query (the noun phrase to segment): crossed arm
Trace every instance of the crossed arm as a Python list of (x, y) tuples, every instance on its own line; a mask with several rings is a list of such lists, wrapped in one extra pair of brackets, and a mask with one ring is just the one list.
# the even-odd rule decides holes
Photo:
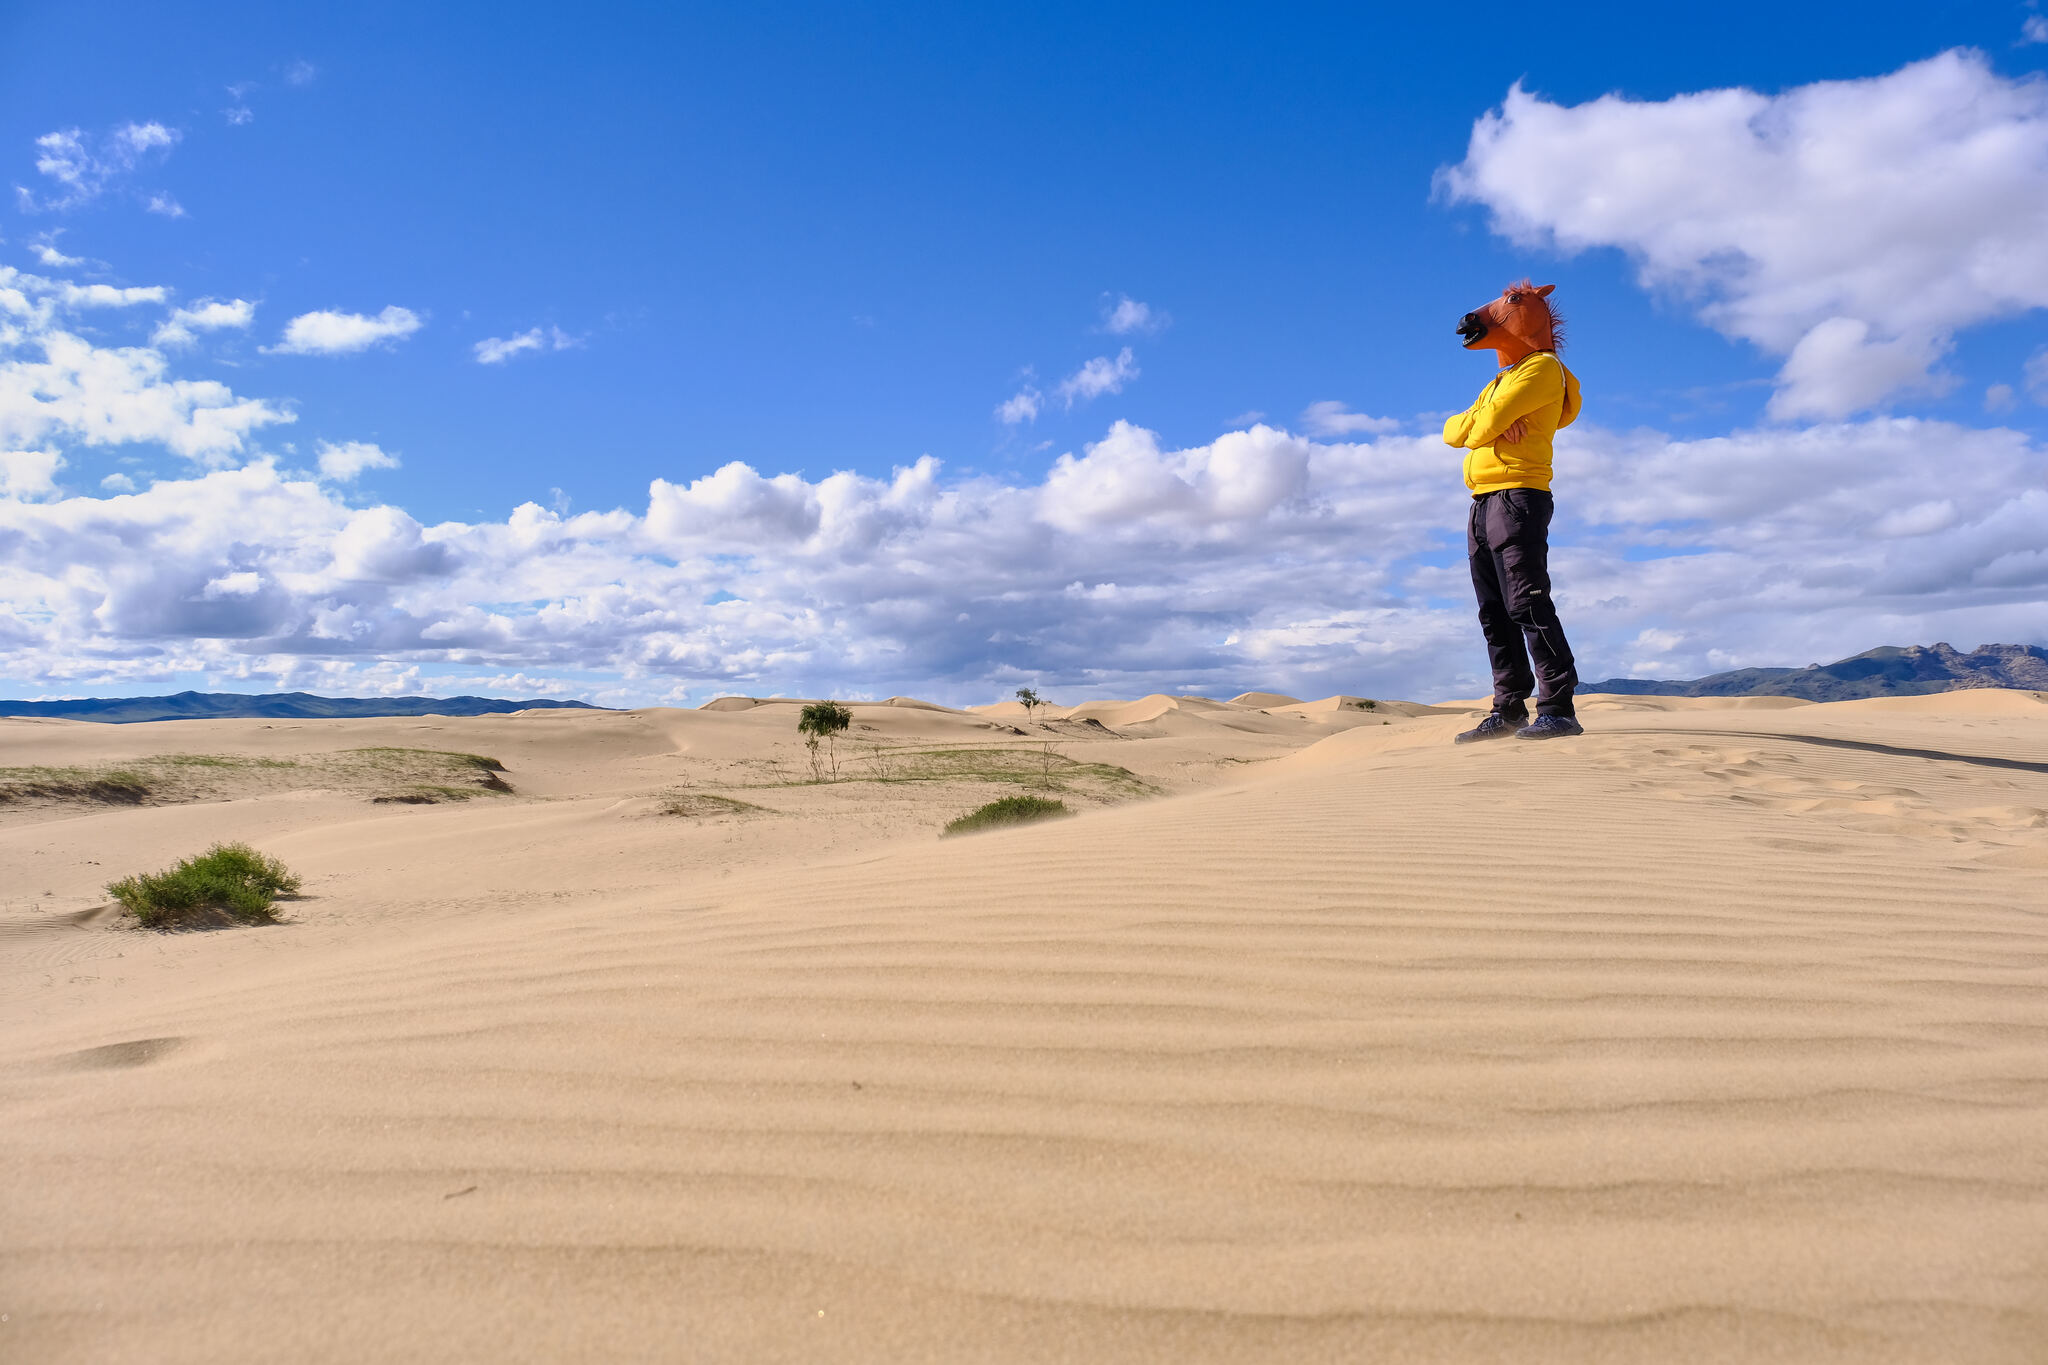
[(1507, 376), (1472, 409), (1446, 423), (1446, 443), (1471, 450), (1490, 445), (1514, 445), (1527, 436), (1528, 418), (1557, 397), (1558, 380), (1552, 367), (1532, 368)]
[(1527, 416), (1517, 418), (1495, 436), (1491, 442), (1481, 442), (1477, 444), (1510, 445), (1519, 443), (1527, 433)]

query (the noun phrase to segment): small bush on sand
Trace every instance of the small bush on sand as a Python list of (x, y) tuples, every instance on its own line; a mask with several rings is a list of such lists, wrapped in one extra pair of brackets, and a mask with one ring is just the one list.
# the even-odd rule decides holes
[(278, 861), (242, 843), (221, 843), (163, 873), (133, 876), (107, 885), (108, 892), (147, 928), (174, 928), (223, 916), (245, 923), (268, 923), (277, 918), (271, 907), (276, 897), (297, 891), (301, 881)]
[(836, 702), (827, 701), (805, 705), (800, 714), (798, 729), (804, 738), (815, 780), (822, 781), (825, 776), (825, 764), (820, 755), (821, 740), (829, 746), (830, 774), (835, 781), (838, 775), (836, 740), (838, 734), (847, 730), (853, 719), (851, 710)]
[(875, 780), (885, 782), (890, 780), (892, 768), (892, 752), (879, 741), (872, 741), (861, 747), (860, 753), (867, 761), (871, 775)]
[(951, 822), (945, 827), (942, 837), (1033, 822), (1046, 819), (1064, 817), (1072, 814), (1061, 800), (1031, 796), (1009, 796), (989, 803)]

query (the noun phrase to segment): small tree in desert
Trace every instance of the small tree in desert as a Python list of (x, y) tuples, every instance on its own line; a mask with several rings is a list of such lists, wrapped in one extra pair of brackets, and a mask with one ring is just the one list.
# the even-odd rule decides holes
[(821, 743), (826, 746), (832, 778), (837, 779), (836, 736), (850, 727), (853, 718), (850, 710), (837, 702), (827, 701), (804, 705), (797, 727), (808, 750), (815, 780), (824, 780), (825, 762), (820, 753)]
[(1018, 688), (1015, 694), (1016, 698), (1026, 709), (1028, 722), (1038, 706), (1045, 704), (1043, 699), (1030, 687)]

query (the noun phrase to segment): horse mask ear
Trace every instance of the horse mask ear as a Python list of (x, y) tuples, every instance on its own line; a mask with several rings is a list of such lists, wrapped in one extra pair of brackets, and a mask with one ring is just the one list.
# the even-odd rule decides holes
[(1502, 328), (1535, 350), (1554, 350), (1556, 344), (1554, 318), (1546, 298), (1555, 290), (1555, 285), (1536, 286), (1527, 279), (1503, 291)]

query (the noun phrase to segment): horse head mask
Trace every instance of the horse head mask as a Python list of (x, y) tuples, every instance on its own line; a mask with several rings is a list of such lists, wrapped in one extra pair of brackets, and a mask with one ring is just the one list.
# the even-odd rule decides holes
[(1555, 285), (1535, 286), (1526, 279), (1505, 288), (1500, 296), (1460, 318), (1457, 329), (1465, 349), (1492, 349), (1501, 353), (1502, 364), (1510, 364), (1533, 352), (1559, 350), (1563, 342), (1563, 320), (1555, 313), (1547, 299)]

